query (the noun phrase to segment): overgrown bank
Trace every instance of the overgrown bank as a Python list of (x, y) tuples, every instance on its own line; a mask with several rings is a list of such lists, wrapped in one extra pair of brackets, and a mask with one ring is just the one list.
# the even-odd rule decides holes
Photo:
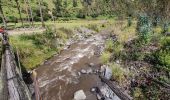
[[(137, 100), (146, 99), (152, 99), (150, 100), (159, 99), (169, 99), (168, 89), (169, 83), (170, 85), (170, 74), (169, 65), (170, 59), (169, 61), (170, 55), (169, 57), (170, 52), (169, 48), (170, 44), (169, 43), (169, 39), (170, 37), (165, 34), (168, 33), (168, 30), (165, 32), (164, 28), (161, 28), (161, 25), (155, 27), (150, 23), (149, 19), (144, 16), (144, 18), (139, 17), (137, 24), (133, 23), (131, 27), (125, 26), (128, 24), (121, 24), (119, 23), (116, 28), (113, 28), (113, 31), (109, 38), (106, 42), (105, 49), (101, 57), (102, 63), (108, 66), (112, 69), (112, 81), (117, 82), (122, 89), (127, 93)], [(129, 33), (125, 31), (130, 30)]]
[(10, 37), (10, 42), (13, 47), (14, 45), (14, 49), (18, 51), (21, 61), (22, 65), (28, 69), (32, 69), (32, 68), (36, 67), (36, 65), (40, 64), (46, 59), (57, 53), (59, 53), (67, 39), (73, 34), (72, 30), (69, 30), (64, 28), (60, 28), (60, 29), (56, 31), (57, 30), (52, 30), (51, 28), (47, 28), (47, 29), (44, 33), (40, 34), (31, 34), (33, 35), (25, 34), (17, 36), (14, 36)]

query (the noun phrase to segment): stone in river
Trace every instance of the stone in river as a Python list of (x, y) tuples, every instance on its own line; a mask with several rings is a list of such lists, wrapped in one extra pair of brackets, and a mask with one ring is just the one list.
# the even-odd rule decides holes
[(89, 66), (92, 67), (96, 64), (93, 63), (90, 63)]
[(86, 73), (89, 74), (90, 74), (94, 71), (90, 68), (88, 69), (87, 69)]
[(86, 98), (86, 96), (83, 90), (80, 90), (74, 93), (74, 100), (85, 100)]
[(112, 78), (112, 69), (108, 67), (105, 68), (104, 77), (109, 80)]
[(86, 74), (88, 72), (86, 70), (82, 69), (81, 72), (82, 74)]

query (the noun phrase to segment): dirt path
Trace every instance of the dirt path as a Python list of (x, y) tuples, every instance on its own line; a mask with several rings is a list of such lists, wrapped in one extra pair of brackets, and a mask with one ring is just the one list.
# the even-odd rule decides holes
[(41, 33), (45, 31), (45, 29), (41, 28), (29, 28), (27, 29), (21, 29), (9, 30), (7, 31), (9, 35), (15, 35), (28, 34)]

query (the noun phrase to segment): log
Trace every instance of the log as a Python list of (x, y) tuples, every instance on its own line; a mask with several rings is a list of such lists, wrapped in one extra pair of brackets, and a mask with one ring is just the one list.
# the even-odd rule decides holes
[(132, 100), (132, 97), (129, 96), (122, 91), (113, 83), (109, 80), (105, 79), (105, 78), (100, 76), (102, 82), (106, 83), (117, 96), (122, 100)]

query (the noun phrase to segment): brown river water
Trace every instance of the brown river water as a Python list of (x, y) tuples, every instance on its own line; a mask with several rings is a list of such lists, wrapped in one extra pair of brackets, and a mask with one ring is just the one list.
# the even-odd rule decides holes
[(74, 94), (75, 92), (79, 90), (83, 90), (87, 96), (87, 100), (96, 100), (96, 96), (90, 93), (90, 89), (93, 87), (99, 86), (102, 84), (98, 76), (99, 75), (91, 74), (77, 74), (83, 69), (88, 69), (90, 63), (94, 63), (95, 67), (95, 70), (99, 68), (101, 64), (100, 61), (99, 56), (95, 54), (95, 53), (99, 51), (99, 47), (104, 45), (105, 39), (106, 39), (105, 35), (101, 34), (97, 34), (88, 38), (72, 44), (68, 48), (63, 50), (60, 54), (55, 56), (47, 61), (42, 65), (37, 68), (36, 70), (38, 74), (38, 80), (40, 88), (41, 94), (43, 100), (73, 100)]

